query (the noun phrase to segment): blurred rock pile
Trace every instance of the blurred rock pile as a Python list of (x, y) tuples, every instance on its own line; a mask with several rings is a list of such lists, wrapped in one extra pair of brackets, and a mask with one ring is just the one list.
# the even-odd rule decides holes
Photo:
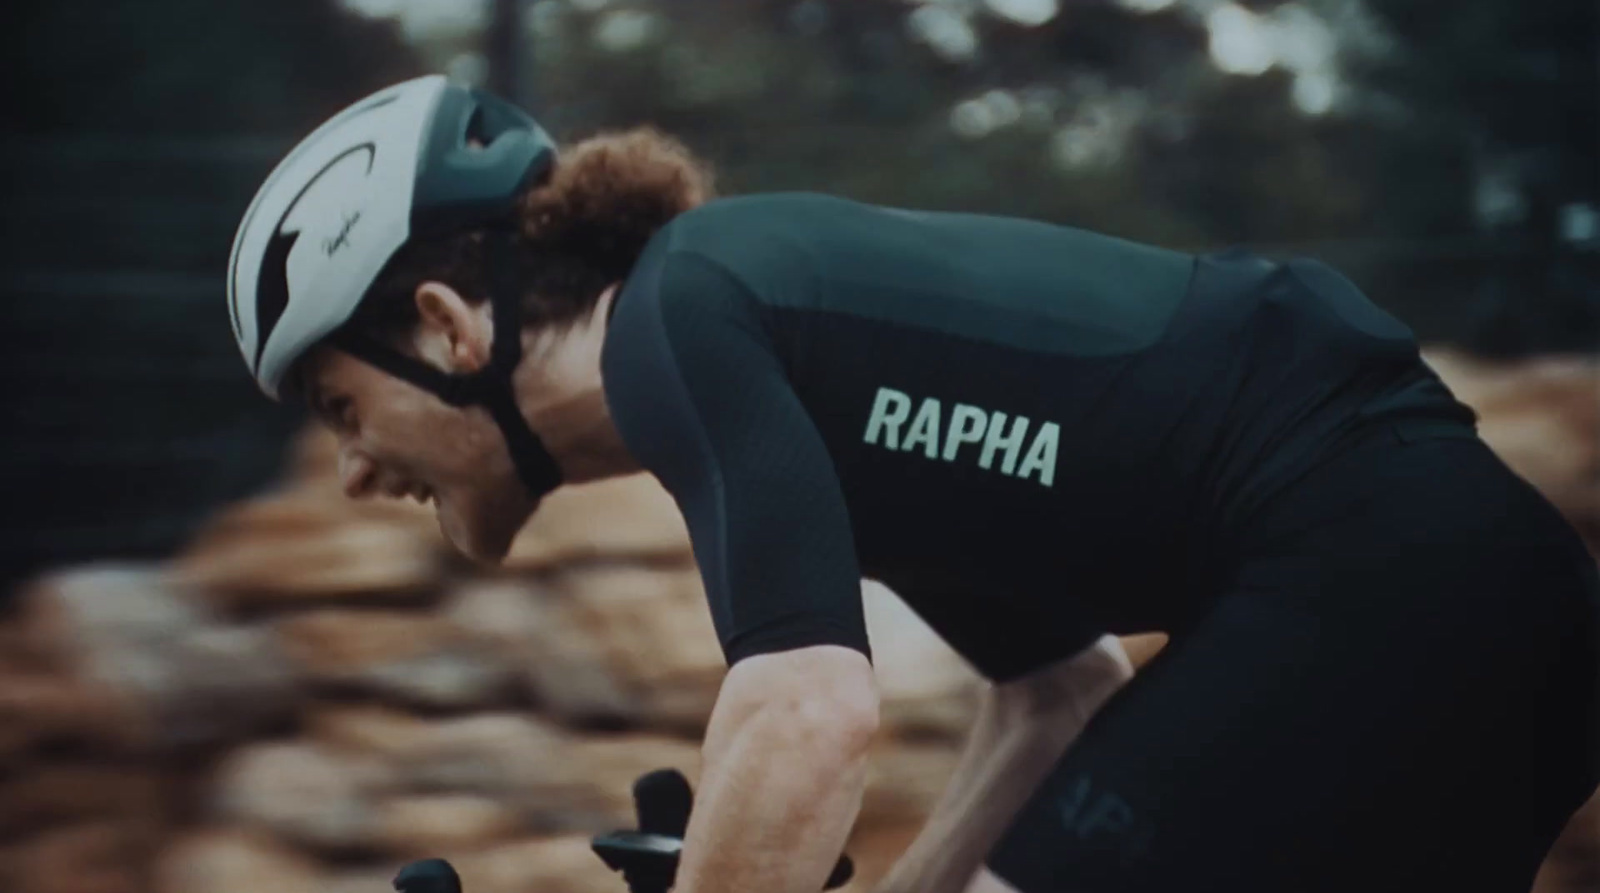
[[(337, 493), (330, 440), (312, 432), (303, 438), (286, 488), (223, 512), (180, 558), (164, 566), (104, 566), (70, 570), (38, 580), (19, 598), (20, 613), (0, 625), (0, 889), (41, 893), (378, 893), (404, 859), (440, 854), (457, 861), (471, 893), (619, 891), (620, 884), (587, 849), (591, 832), (631, 824), (630, 782), (662, 765), (697, 774), (697, 744), (724, 671), (680, 518), (665, 493), (645, 476), (562, 490), (525, 528), (504, 568), (492, 574), (461, 564), (446, 549), (428, 508), (400, 503), (349, 503)], [(850, 847), (860, 869), (852, 890), (866, 890), (910, 840), (948, 773), (976, 696), (976, 678), (891, 593), (868, 583), (865, 598), (886, 716), (863, 811)], [(1435, 365), (1482, 414), (1484, 435), (1592, 535), (1600, 530), (1600, 375), (1594, 364), (1535, 364), (1506, 370), (1440, 353)], [(1543, 892), (1595, 889), (1600, 830), (1593, 807), (1573, 827), (1546, 869)], [(1139, 663), (1160, 647), (1159, 637), (1128, 640)]]
[(1578, 528), (1594, 554), (1600, 555), (1600, 356), (1549, 356), (1516, 361), (1488, 361), (1450, 350), (1434, 349), (1426, 352), (1428, 362), (1459, 398), (1479, 412), (1479, 433), (1505, 462), (1536, 487)]

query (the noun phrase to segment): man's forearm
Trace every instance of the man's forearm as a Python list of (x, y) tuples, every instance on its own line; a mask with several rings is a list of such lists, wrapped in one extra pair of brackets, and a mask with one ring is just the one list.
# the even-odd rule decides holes
[(842, 850), (861, 804), (866, 768), (865, 750), (855, 754), (825, 733), (811, 736), (775, 713), (747, 721), (713, 758), (708, 754), (675, 888), (680, 893), (760, 890), (764, 893), (818, 893)]
[(818, 893), (842, 850), (862, 802), (868, 750), (877, 728), (878, 703), (870, 664), (862, 654), (831, 645), (747, 659), (731, 670), (714, 709), (702, 749), (703, 767), (675, 887), (676, 893), (749, 893)]
[(1019, 810), (1101, 704), (1131, 676), (1131, 669), (1116, 642), (1103, 640), (1076, 658), (1023, 683), (993, 688), (985, 693), (972, 731), (948, 785), (918, 837), (879, 886), (878, 893), (960, 893)]

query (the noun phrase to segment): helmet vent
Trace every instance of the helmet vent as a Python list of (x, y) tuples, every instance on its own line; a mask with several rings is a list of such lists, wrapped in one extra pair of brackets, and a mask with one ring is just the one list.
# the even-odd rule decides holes
[(468, 120), (464, 136), (465, 143), (472, 148), (480, 148), (488, 146), (492, 140), (488, 131), (484, 107), (480, 105), (473, 110)]

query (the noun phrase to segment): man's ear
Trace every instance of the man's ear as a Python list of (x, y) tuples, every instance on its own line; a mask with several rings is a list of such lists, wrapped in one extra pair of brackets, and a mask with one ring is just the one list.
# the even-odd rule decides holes
[(449, 285), (429, 279), (418, 285), (414, 296), (420, 320), (414, 339), (414, 347), (420, 357), (446, 372), (467, 373), (479, 371), (488, 363), (492, 353), (493, 325), (487, 302), (476, 305), (469, 302)]

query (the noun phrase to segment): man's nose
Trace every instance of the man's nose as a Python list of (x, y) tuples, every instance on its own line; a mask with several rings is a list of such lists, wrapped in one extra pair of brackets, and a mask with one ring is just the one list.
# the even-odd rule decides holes
[(352, 499), (358, 499), (370, 495), (376, 482), (376, 465), (371, 459), (347, 446), (340, 449), (339, 456), (338, 471), (345, 495)]

